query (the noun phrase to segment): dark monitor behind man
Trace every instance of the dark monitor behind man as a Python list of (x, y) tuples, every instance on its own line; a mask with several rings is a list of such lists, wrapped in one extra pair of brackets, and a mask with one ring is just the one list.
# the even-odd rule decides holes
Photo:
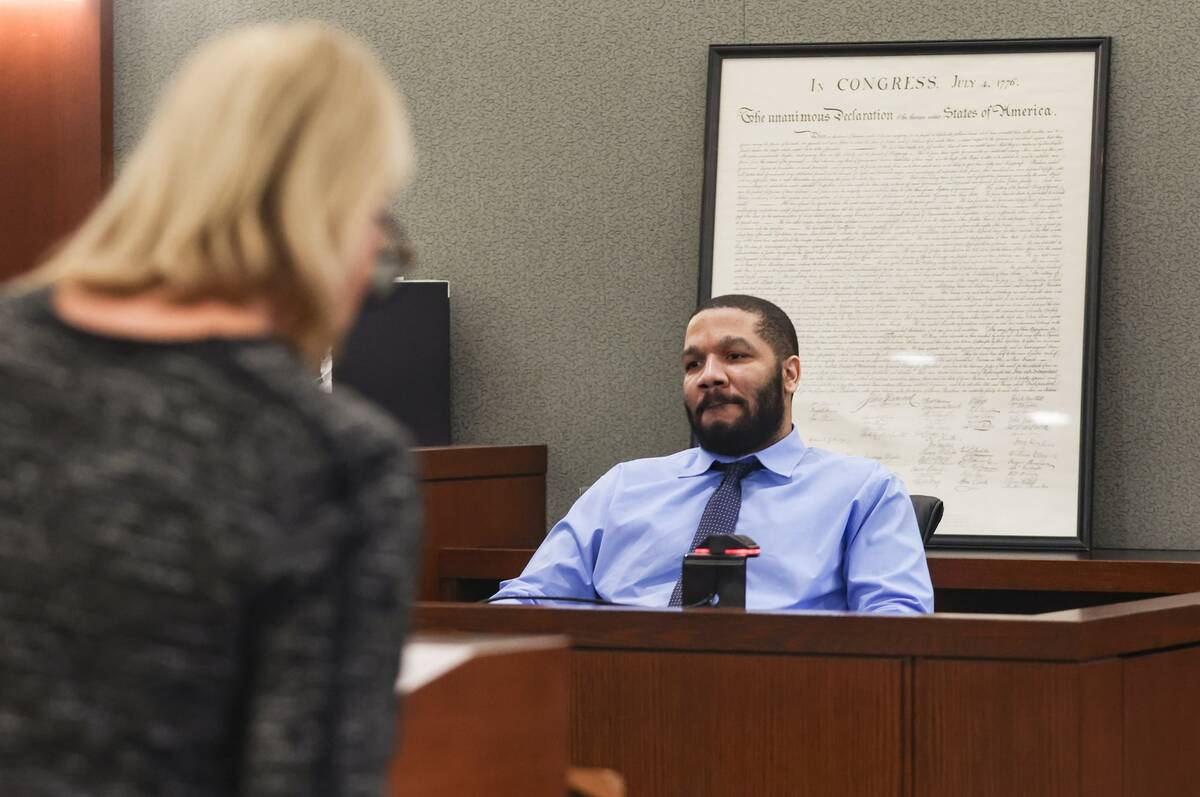
[(932, 588), (912, 504), (902, 482), (879, 463), (806, 446), (792, 424), (792, 401), (802, 376), (796, 334), (786, 314), (774, 304), (755, 297), (730, 295), (710, 299), (693, 315), (686, 330), (682, 357), (684, 407), (699, 447), (669, 455), (620, 463), (599, 479), (551, 530), (519, 578), (503, 582), (496, 597), (535, 602), (538, 595), (662, 607), (680, 605), (681, 558), (709, 533), (736, 533), (751, 536), (761, 545), (762, 554), (748, 565), (746, 607), (761, 610), (795, 609), (891, 613), (932, 612)]

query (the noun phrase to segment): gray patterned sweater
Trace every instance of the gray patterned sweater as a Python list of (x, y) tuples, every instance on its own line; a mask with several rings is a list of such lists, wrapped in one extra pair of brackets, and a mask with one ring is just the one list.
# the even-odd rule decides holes
[(44, 292), (0, 300), (0, 796), (9, 797), (272, 795), (381, 795), (397, 716), (392, 690), (416, 566), (418, 504), (402, 431), (350, 393), (323, 394), (291, 349), (267, 339), (158, 344), (114, 339), (82, 332), (58, 321)]

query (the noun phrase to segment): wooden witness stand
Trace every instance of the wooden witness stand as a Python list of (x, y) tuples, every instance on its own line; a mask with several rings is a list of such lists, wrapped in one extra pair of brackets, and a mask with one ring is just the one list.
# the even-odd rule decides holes
[(630, 794), (996, 795), (1101, 796), (1190, 794), (1198, 775), (1200, 687), (1200, 595), (1191, 595), (1027, 617), (958, 615), (895, 618), (842, 615), (521, 607), (426, 603), (416, 609), (420, 629), (563, 634), (572, 638), (570, 697), (572, 764), (614, 768), (626, 777)]
[[(418, 630), (561, 635), (570, 637), (570, 762), (577, 766), (613, 768), (625, 775), (630, 794), (996, 795), (1169, 796), (1191, 793), (1200, 774), (1200, 555), (1128, 553), (994, 555), (943, 551), (929, 554), (940, 613), (925, 618), (754, 612), (529, 607), (427, 602), (417, 606), (415, 621)], [(533, 546), (520, 540), (542, 527), (488, 528), (492, 505), (472, 500), (466, 477), (458, 498), (472, 526), (430, 529), (430, 588), (443, 598), (493, 589), (496, 579), (518, 574)], [(471, 528), (489, 541), (470, 545)], [(512, 517), (511, 491), (506, 509), (495, 517)], [(494, 466), (486, 479), (506, 479)]]

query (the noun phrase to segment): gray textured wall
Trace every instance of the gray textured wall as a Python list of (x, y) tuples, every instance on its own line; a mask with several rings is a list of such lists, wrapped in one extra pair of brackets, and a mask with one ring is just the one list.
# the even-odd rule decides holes
[(419, 275), (452, 280), (453, 424), (458, 443), (546, 442), (550, 448), (549, 515), (560, 516), (583, 487), (618, 460), (673, 451), (688, 443), (679, 397), (677, 348), (695, 294), (707, 44), (736, 42), (893, 40), (1111, 35), (1114, 42), (1102, 290), (1094, 543), (1110, 547), (1200, 549), (1200, 376), (1200, 337), (1195, 328), (1200, 296), (1196, 259), (1200, 233), (1193, 201), (1200, 186), (1200, 142), (1191, 119), (1200, 101), (1200, 12), (1193, 0), (1120, 8), (1099, 0), (1065, 0), (1049, 8), (1033, 0), (967, 0), (954, 4), (919, 0), (619, 2), (615, 0), (563, 0), (363, 2), (255, 0), (115, 0), (115, 118), (118, 159), (133, 146), (162, 83), (189, 49), (216, 31), (247, 21), (307, 16), (328, 19), (360, 35), (377, 48), (409, 98), (420, 149), (420, 175), (401, 208), (422, 256)]

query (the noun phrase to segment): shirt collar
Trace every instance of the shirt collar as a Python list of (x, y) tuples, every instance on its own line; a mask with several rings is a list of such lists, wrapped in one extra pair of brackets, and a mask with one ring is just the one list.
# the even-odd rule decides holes
[[(782, 439), (768, 447), (752, 454), (759, 459), (765, 469), (787, 478), (791, 477), (805, 452), (806, 447), (794, 426), (792, 430)], [(678, 474), (680, 478), (700, 475), (709, 471), (714, 461), (727, 462), (743, 459), (746, 455), (737, 457), (718, 455), (698, 447), (691, 450), (692, 456), (683, 466)]]

